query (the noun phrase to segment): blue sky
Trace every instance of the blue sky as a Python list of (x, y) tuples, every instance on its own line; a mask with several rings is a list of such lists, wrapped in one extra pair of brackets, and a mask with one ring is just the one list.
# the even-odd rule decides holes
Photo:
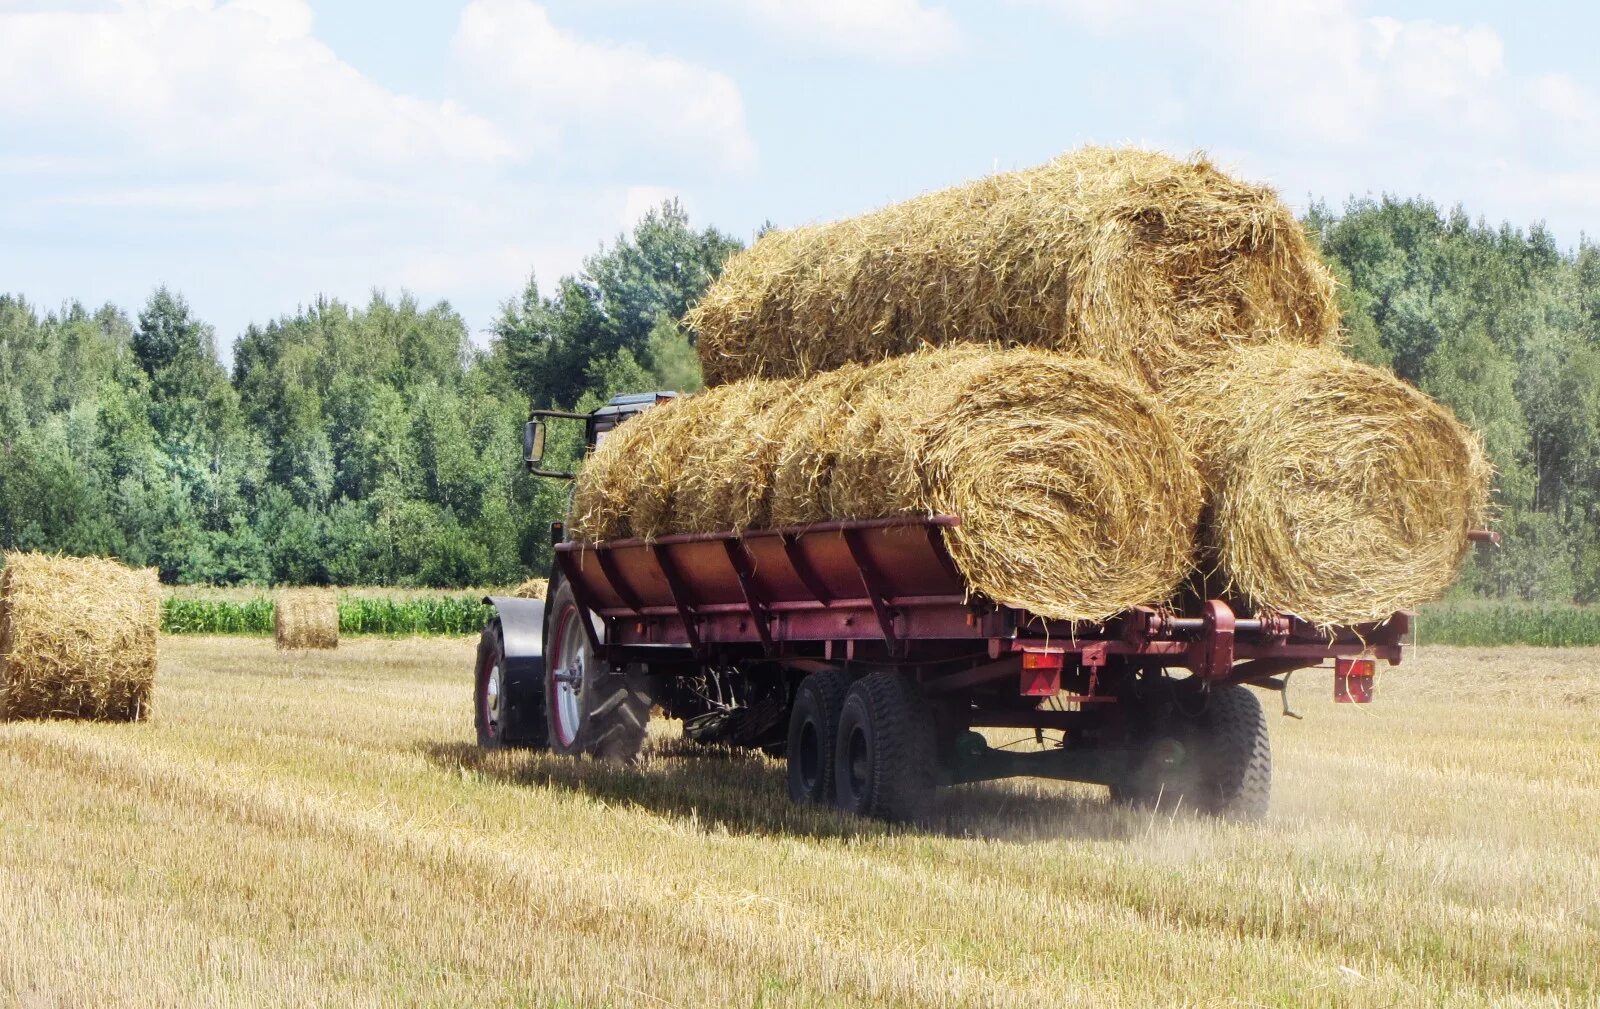
[(994, 0), (988, 3), (921, 0), (492, 0), (406, 4), (369, 0), (128, 0), (88, 3), (0, 0), (0, 287), (52, 308), (69, 297), (136, 308), (157, 283), (181, 289), (227, 347), (249, 321), (266, 321), (322, 294), (360, 301), (374, 288), (451, 301), (478, 334), (531, 270), (551, 282), (666, 194), (681, 197), (694, 219), (747, 238), (766, 219), (782, 226), (843, 216), (999, 169), (1028, 166), (1085, 142), (1142, 144), (1180, 154), (1203, 148), (1227, 168), (1277, 186), (1297, 208), (1316, 196), (1340, 205), (1351, 194), (1418, 194), (1519, 226), (1543, 219), (1565, 245), (1600, 231), (1600, 5), (1455, 3), (1373, 4), (1344, 0), (1149, 0)]

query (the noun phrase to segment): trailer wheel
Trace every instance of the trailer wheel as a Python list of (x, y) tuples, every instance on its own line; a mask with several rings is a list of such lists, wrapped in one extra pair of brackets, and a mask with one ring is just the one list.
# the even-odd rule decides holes
[(1112, 788), (1113, 800), (1166, 809), (1187, 808), (1232, 819), (1257, 820), (1265, 816), (1270, 804), (1271, 778), (1270, 742), (1265, 715), (1255, 693), (1238, 684), (1210, 692), (1197, 716), (1172, 710), (1160, 721), (1162, 726), (1146, 734), (1136, 751), (1138, 755), (1126, 781)]
[(481, 635), (477, 653), (474, 695), (475, 722), (478, 745), (484, 749), (544, 746), (546, 729), (540, 685), (535, 683), (532, 689), (520, 688), (508, 678), (501, 620), (497, 617), (489, 621)]
[(926, 814), (931, 804), (935, 781), (934, 725), (929, 706), (914, 683), (900, 673), (876, 672), (856, 682), (848, 691), (841, 711), (834, 757), (836, 804), (843, 810), (860, 815), (895, 821), (914, 820)]
[(545, 695), (550, 749), (569, 756), (587, 755), (606, 760), (629, 761), (636, 759), (643, 745), (652, 702), (647, 679), (630, 667), (614, 668), (597, 655), (581, 622), (590, 618), (578, 605), (569, 583), (562, 579), (552, 596), (547, 618)]
[(797, 690), (790, 714), (786, 753), (788, 790), (791, 799), (800, 804), (831, 805), (835, 794), (835, 751), (841, 714), (852, 679), (840, 669), (827, 669), (812, 673), (804, 678)]

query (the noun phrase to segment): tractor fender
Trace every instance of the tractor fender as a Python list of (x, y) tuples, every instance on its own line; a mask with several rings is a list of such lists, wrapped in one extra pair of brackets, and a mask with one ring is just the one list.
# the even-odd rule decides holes
[(544, 640), (545, 604), (543, 600), (488, 595), (483, 602), (495, 608), (500, 621), (504, 650), (504, 667), (505, 689), (513, 703), (527, 710), (542, 710), (545, 670)]

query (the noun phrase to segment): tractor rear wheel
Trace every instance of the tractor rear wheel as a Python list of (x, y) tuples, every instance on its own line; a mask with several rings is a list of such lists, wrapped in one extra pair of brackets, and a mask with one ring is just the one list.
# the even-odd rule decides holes
[(829, 805), (835, 800), (835, 751), (841, 713), (851, 684), (851, 678), (840, 669), (825, 669), (806, 676), (798, 687), (791, 710), (786, 751), (788, 792), (792, 800), (800, 804)]
[(836, 805), (847, 812), (892, 821), (913, 821), (925, 815), (931, 806), (935, 782), (935, 734), (932, 713), (916, 685), (905, 675), (882, 670), (855, 682), (847, 693), (840, 716), (834, 759)]
[(1135, 757), (1127, 779), (1112, 788), (1112, 799), (1137, 805), (1172, 810), (1185, 807), (1229, 819), (1259, 820), (1269, 809), (1272, 778), (1270, 740), (1265, 716), (1255, 692), (1237, 684), (1202, 694), (1203, 707), (1193, 715), (1174, 705), (1136, 742)]
[(648, 679), (631, 667), (613, 667), (596, 652), (583, 622), (592, 618), (578, 604), (569, 583), (563, 578), (551, 596), (551, 604), (547, 612), (545, 700), (550, 748), (564, 755), (585, 755), (622, 762), (635, 760), (643, 747), (652, 702)]

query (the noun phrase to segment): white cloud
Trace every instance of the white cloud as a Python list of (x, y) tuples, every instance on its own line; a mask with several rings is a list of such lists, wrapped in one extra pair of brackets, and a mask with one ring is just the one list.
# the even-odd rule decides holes
[(390, 92), (366, 78), (311, 35), (312, 13), (303, 0), (237, 0), (214, 7), (208, 0), (143, 2), (127, 0), (114, 8), (81, 12), (26, 12), (0, 15), (0, 115), (11, 130), (26, 128), (33, 143), (70, 151), (91, 143), (103, 156), (109, 143), (144, 167), (155, 165), (193, 169), (222, 164), (256, 174), (289, 168), (299, 171), (358, 166), (364, 171), (387, 170), (433, 159), (454, 163), (494, 163), (508, 158), (513, 149), (493, 124), (448, 102), (423, 100)]
[(1526, 220), (1568, 208), (1596, 153), (1600, 103), (1565, 75), (1521, 72), (1510, 63), (1501, 37), (1489, 27), (1370, 14), (1358, 0), (1224, 0), (1204, 6), (1175, 0), (1120, 3), (1115, 0), (1011, 0), (1014, 5), (1048, 9), (1089, 36), (1139, 43), (1150, 55), (1145, 74), (1184, 96), (1185, 122), (1239, 124), (1254, 138), (1239, 158), (1300, 194), (1376, 190), (1425, 193), (1447, 203), (1463, 200), (1476, 211)]
[(477, 102), (514, 128), (518, 139), (541, 150), (571, 156), (574, 149), (612, 161), (643, 148), (673, 156), (678, 162), (722, 170), (739, 170), (753, 165), (756, 149), (746, 130), (741, 94), (728, 76), (675, 58), (656, 55), (630, 45), (601, 44), (582, 40), (554, 25), (543, 8), (528, 0), (472, 0), (463, 12), (452, 49), (461, 82)]
[(463, 12), (454, 45), (465, 91), (450, 100), (397, 93), (366, 76), (316, 37), (312, 10), (303, 0), (86, 0), (81, 6), (0, 0), (0, 274), (7, 286), (48, 304), (70, 297), (135, 306), (156, 283), (172, 283), (230, 340), (249, 320), (261, 321), (321, 293), (361, 302), (373, 287), (450, 300), (480, 330), (534, 268), (547, 289), (666, 190), (636, 183), (665, 179), (690, 187), (754, 160), (739, 94), (731, 79), (691, 64), (622, 46), (596, 44), (560, 30), (533, 3), (479, 0)]
[(1226, 0), (1205, 6), (1170, 0), (1123, 4), (1104, 0), (1013, 0), (1019, 4), (1051, 9), (1094, 35), (1148, 38), (1169, 52), (1181, 53), (1198, 81), (1213, 86), (1207, 100), (1227, 99), (1258, 119), (1294, 135), (1347, 143), (1393, 126), (1428, 118), (1456, 130), (1508, 127), (1503, 46), (1498, 35), (1488, 28), (1364, 15), (1351, 0)]
[(926, 6), (919, 0), (712, 0), (720, 5), (741, 11), (786, 38), (797, 39), (826, 50), (856, 56), (896, 61), (923, 60), (948, 53), (957, 47), (960, 35), (955, 21), (944, 8)]
[(623, 209), (618, 222), (624, 230), (631, 229), (647, 212), (659, 208), (665, 202), (674, 198), (676, 194), (671, 188), (649, 185), (629, 186), (625, 191)]

